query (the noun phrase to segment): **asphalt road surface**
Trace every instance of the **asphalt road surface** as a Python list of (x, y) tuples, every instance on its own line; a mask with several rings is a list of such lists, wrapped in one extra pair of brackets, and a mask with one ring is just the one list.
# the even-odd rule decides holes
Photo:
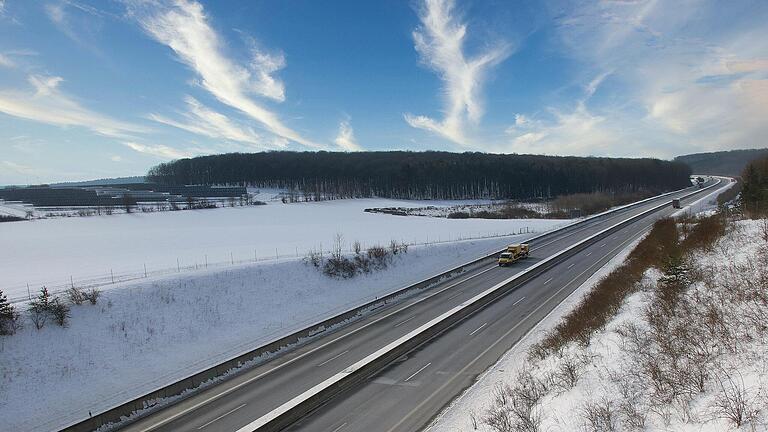
[[(381, 371), (371, 379), (336, 398), (293, 425), (289, 430), (326, 432), (359, 431), (371, 432), (414, 431), (425, 426), (448, 403), (470, 385), (478, 375), (487, 369), (558, 304), (622, 249), (651, 227), (654, 221), (675, 211), (671, 205), (632, 223), (574, 256), (560, 263)], [(591, 220), (531, 242), (531, 257), (508, 267), (498, 267), (494, 262), (485, 265), (403, 300), (384, 307), (347, 326), (320, 336), (308, 343), (182, 401), (169, 406), (125, 427), (124, 431), (175, 431), (234, 432), (289, 400), (412, 330), (520, 271), (624, 219), (679, 196), (692, 192), (692, 188), (683, 192)], [(682, 202), (692, 202), (713, 191), (711, 189)]]

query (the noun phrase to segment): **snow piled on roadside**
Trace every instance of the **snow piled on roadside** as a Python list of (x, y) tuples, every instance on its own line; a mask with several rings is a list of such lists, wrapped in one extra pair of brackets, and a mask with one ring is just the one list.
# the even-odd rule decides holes
[[(497, 387), (507, 381), (509, 376), (513, 376), (509, 371), (519, 370), (527, 362), (528, 350), (553, 329), (569, 311), (579, 304), (583, 297), (604, 277), (622, 264), (626, 258), (637, 245), (646, 236), (642, 236), (628, 245), (557, 306), (514, 346), (493, 366), (478, 377), (477, 381), (438, 416), (426, 430), (427, 432), (465, 430), (473, 430), (472, 417), (479, 419), (484, 411), (489, 407)], [(477, 425), (483, 430), (484, 425)]]
[[(660, 403), (652, 394), (668, 394), (670, 389), (655, 389), (647, 377), (648, 365), (655, 365), (655, 350), (661, 349), (656, 340), (621, 336), (634, 326), (642, 332), (651, 329), (645, 313), (655, 298), (654, 290), (662, 275), (656, 268), (647, 271), (641, 284), (642, 289), (626, 299), (619, 313), (602, 331), (592, 337), (587, 347), (570, 344), (562, 352), (531, 364), (526, 361), (528, 349), (578, 301), (571, 298), (555, 310), (545, 322), (509, 352), (432, 424), (428, 431), (475, 430), (472, 419), (477, 419), (477, 431), (494, 431), (481, 421), (493, 405), (501, 385), (516, 385), (523, 371), (530, 372), (534, 379), (552, 386), (534, 408), (542, 421), (538, 430), (551, 432), (581, 430), (629, 431), (634, 430), (659, 431), (710, 432), (732, 430), (768, 430), (768, 333), (765, 322), (768, 317), (768, 287), (758, 285), (765, 282), (766, 255), (768, 246), (763, 238), (766, 230), (763, 221), (737, 221), (712, 249), (697, 256), (693, 264), (693, 272), (704, 275), (702, 281), (694, 283), (684, 295), (696, 317), (706, 317), (711, 310), (711, 322), (701, 318), (701, 323), (712, 323), (710, 331), (727, 335), (708, 339), (711, 345), (694, 346), (704, 352), (707, 366), (699, 369), (695, 363), (688, 366), (694, 374), (702, 373), (707, 377), (702, 390), (694, 389), (691, 396), (679, 395), (669, 404)], [(558, 384), (566, 362), (578, 363), (578, 379), (574, 386)], [(733, 418), (742, 401), (743, 425), (738, 429)], [(659, 373), (677, 377), (660, 362)], [(678, 330), (679, 323), (675, 315), (671, 320), (671, 329)], [(592, 288), (588, 282), (573, 297)], [(756, 284), (743, 291), (737, 284), (747, 285)], [(599, 409), (612, 414), (601, 417)], [(681, 356), (680, 362), (692, 360)], [(593, 422), (588, 421), (590, 411)]]
[(3, 430), (26, 431), (56, 430), (82, 418), (89, 412), (100, 412), (328, 317), (502, 248), (508, 242), (521, 239), (517, 236), (411, 248), (406, 255), (398, 255), (388, 269), (345, 280), (331, 279), (300, 260), (246, 265), (215, 271), (209, 270), (121, 284), (103, 294), (97, 305), (73, 306), (69, 328), (61, 328), (49, 323), (39, 331), (27, 320), (23, 329), (13, 336), (0, 337), (0, 410)]

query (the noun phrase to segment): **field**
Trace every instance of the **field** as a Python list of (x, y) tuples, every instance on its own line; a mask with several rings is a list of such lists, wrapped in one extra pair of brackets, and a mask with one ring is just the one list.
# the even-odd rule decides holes
[(120, 214), (105, 216), (57, 218), (0, 224), (0, 238), (4, 239), (0, 252), (0, 287), (13, 301), (28, 297), (27, 283), (32, 294), (45, 284), (53, 291), (63, 290), (69, 285), (104, 284), (127, 279), (148, 276), (257, 261), (302, 258), (310, 249), (328, 251), (337, 234), (342, 234), (347, 249), (356, 240), (367, 246), (377, 243), (386, 244), (393, 240), (411, 243), (430, 243), (517, 233), (521, 231), (541, 232), (569, 222), (562, 220), (456, 220), (397, 216), (365, 213), (363, 209), (374, 207), (399, 207), (450, 206), (457, 202), (427, 202), (378, 199), (361, 199), (287, 204), (272, 202), (267, 205), (190, 211)]

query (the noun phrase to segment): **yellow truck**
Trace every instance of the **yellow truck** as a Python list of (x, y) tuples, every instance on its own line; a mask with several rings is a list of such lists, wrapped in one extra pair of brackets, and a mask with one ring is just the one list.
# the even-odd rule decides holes
[(511, 264), (515, 262), (520, 259), (526, 258), (529, 254), (529, 245), (525, 243), (519, 244), (512, 244), (507, 247), (500, 255), (498, 261), (498, 266), (506, 266)]

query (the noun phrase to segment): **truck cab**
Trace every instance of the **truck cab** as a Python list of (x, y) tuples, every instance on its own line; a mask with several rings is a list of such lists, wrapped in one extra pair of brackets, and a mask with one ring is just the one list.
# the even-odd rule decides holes
[(516, 260), (511, 252), (502, 252), (499, 257), (498, 261), (498, 265), (501, 266), (506, 266), (511, 264), (515, 262)]
[(529, 255), (530, 250), (529, 245), (525, 243), (515, 244), (508, 245), (505, 251), (500, 254), (498, 261), (499, 266), (505, 266), (513, 263), (520, 259), (525, 258)]

